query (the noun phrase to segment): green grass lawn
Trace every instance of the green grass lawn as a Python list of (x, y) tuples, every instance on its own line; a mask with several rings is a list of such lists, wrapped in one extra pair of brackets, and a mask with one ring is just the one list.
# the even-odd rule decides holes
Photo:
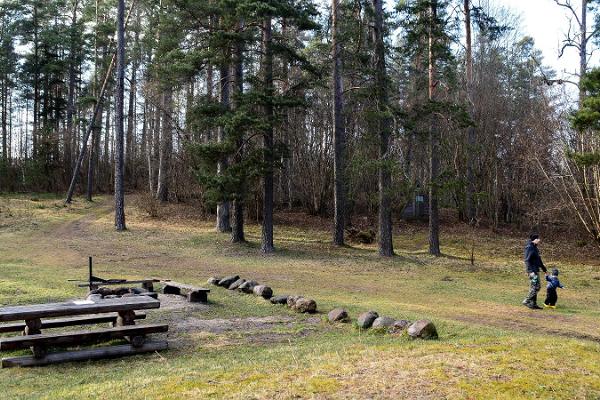
[[(315, 298), (322, 313), (316, 316), (298, 315), (256, 297), (211, 287), (210, 306), (178, 313), (165, 309), (148, 312), (148, 320), (170, 320), (172, 348), (165, 352), (121, 359), (23, 369), (0, 369), (1, 399), (84, 399), (88, 398), (169, 399), (233, 398), (238, 399), (371, 398), (476, 399), (507, 398), (572, 399), (600, 399), (600, 268), (586, 248), (571, 259), (558, 250), (559, 243), (544, 243), (541, 250), (547, 264), (560, 267), (565, 290), (559, 292), (559, 308), (534, 312), (519, 304), (528, 288), (521, 260), (523, 240), (480, 230), (474, 267), (468, 261), (470, 234), (453, 228), (442, 229), (442, 258), (428, 257), (424, 227), (401, 225), (395, 239), (396, 258), (380, 259), (372, 245), (336, 248), (330, 244), (330, 232), (319, 227), (323, 224), (277, 225), (275, 231), (277, 254), (270, 256), (259, 255), (260, 225), (248, 224), (248, 245), (230, 245), (227, 235), (216, 234), (212, 222), (182, 216), (151, 219), (135, 206), (127, 207), (128, 232), (116, 233), (112, 227), (111, 199), (107, 197), (90, 204), (79, 199), (72, 207), (62, 207), (61, 199), (46, 195), (4, 195), (0, 197), (0, 305), (37, 303), (84, 297), (86, 293), (67, 279), (85, 279), (88, 254), (94, 256), (98, 276), (131, 278), (160, 277), (204, 286), (209, 276), (235, 274), (270, 285), (276, 294), (299, 294)], [(345, 307), (353, 317), (369, 309), (399, 319), (431, 319), (441, 335), (438, 341), (413, 341), (404, 336), (357, 330), (352, 324), (330, 325), (325, 321), (327, 312), (336, 307)], [(219, 326), (232, 323), (238, 328), (218, 330), (181, 328), (180, 321), (210, 320)], [(254, 325), (254, 320), (274, 322)]]

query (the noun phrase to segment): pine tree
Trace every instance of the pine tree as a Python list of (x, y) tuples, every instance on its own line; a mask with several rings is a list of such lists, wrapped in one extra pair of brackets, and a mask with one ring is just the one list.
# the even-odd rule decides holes
[(124, 102), (125, 58), (125, 0), (118, 0), (117, 11), (117, 53), (115, 107), (115, 128), (116, 132), (115, 165), (115, 226), (117, 231), (121, 231), (126, 230), (124, 203)]
[(331, 4), (332, 24), (332, 47), (333, 69), (332, 77), (333, 103), (334, 156), (334, 236), (333, 240), (334, 244), (340, 246), (344, 245), (345, 216), (346, 210), (346, 197), (345, 158), (346, 135), (345, 130), (342, 66), (342, 48), (340, 42), (339, 31), (339, 0), (332, 0)]

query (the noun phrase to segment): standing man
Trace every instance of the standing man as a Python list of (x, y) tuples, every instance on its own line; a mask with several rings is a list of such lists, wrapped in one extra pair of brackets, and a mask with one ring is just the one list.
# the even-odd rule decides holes
[(548, 272), (543, 263), (537, 247), (541, 241), (538, 234), (531, 234), (525, 248), (524, 255), (524, 259), (526, 270), (530, 283), (529, 293), (522, 303), (530, 309), (543, 309), (537, 305), (537, 294), (541, 288), (540, 277), (539, 275), (540, 269), (544, 272)]

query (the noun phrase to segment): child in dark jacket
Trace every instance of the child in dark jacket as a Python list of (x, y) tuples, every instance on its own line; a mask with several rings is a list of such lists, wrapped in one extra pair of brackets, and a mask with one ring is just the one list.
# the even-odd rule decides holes
[(558, 299), (557, 292), (557, 288), (565, 288), (560, 282), (558, 278), (559, 272), (555, 267), (552, 271), (552, 275), (548, 275), (546, 272), (546, 281), (548, 282), (547, 287), (547, 293), (546, 298), (544, 303), (545, 307), (552, 308), (556, 308), (556, 304)]

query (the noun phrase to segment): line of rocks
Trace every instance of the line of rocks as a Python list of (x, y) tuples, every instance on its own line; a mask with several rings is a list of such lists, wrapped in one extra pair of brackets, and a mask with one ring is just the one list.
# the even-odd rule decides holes
[[(272, 288), (268, 286), (259, 284), (257, 281), (244, 279), (237, 275), (223, 277), (212, 277), (208, 279), (208, 283), (216, 286), (223, 287), (229, 290), (236, 290), (243, 293), (256, 295), (268, 300), (273, 304), (285, 305), (297, 312), (304, 313), (313, 313), (317, 312), (317, 304), (315, 300), (297, 295), (280, 295), (274, 296)], [(361, 329), (370, 329), (381, 330), (397, 334), (406, 331), (411, 338), (432, 339), (438, 339), (438, 334), (435, 326), (431, 321), (425, 320), (419, 320), (413, 323), (407, 320), (397, 320), (391, 317), (381, 316), (375, 311), (368, 311), (359, 315), (355, 324)], [(346, 310), (341, 308), (332, 309), (328, 314), (328, 320), (333, 323), (343, 323), (350, 322), (351, 318)]]
[(259, 284), (257, 281), (241, 278), (237, 275), (222, 277), (212, 277), (208, 279), (208, 283), (216, 286), (223, 287), (229, 290), (236, 290), (242, 293), (253, 294), (264, 298), (274, 304), (279, 304), (286, 305), (297, 312), (304, 313), (313, 313), (317, 312), (317, 304), (315, 300), (303, 296), (281, 295), (274, 296), (272, 288), (268, 286)]
[[(408, 335), (414, 339), (418, 338), (423, 339), (438, 339), (438, 334), (435, 326), (431, 321), (425, 320), (419, 320), (413, 323), (407, 320), (397, 320), (393, 318), (385, 316), (380, 316), (376, 311), (368, 311), (359, 315), (356, 322), (356, 326), (360, 329), (373, 329), (383, 331), (390, 333), (397, 334), (407, 331)], [(352, 321), (347, 311), (341, 308), (336, 308), (328, 313), (328, 320), (332, 323), (344, 323)]]

